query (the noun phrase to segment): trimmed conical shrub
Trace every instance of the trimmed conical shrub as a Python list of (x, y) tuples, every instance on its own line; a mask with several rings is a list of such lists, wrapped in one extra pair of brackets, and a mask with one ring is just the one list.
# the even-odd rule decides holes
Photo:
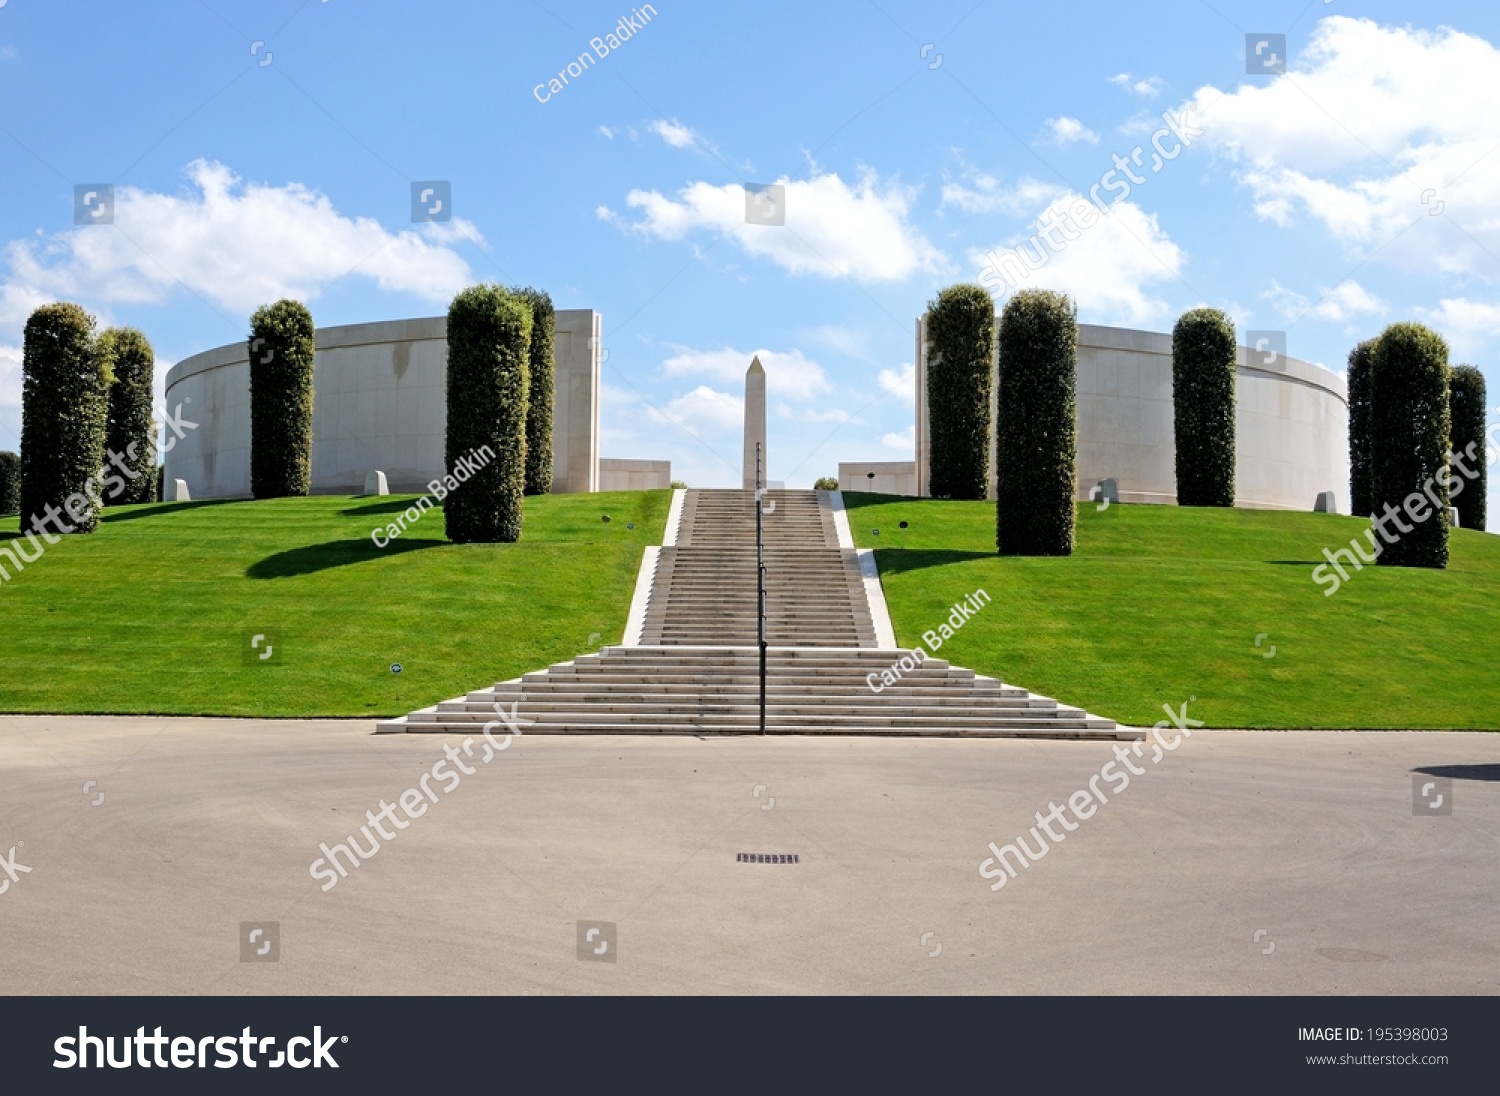
[(256, 499), (308, 495), (310, 491), (314, 389), (315, 329), (311, 314), (303, 303), (285, 299), (259, 309), (252, 317), (248, 343), (251, 407), (251, 491)]
[(1455, 454), (1464, 456), (1464, 465), (1477, 473), (1469, 478), (1456, 469), (1451, 482), (1463, 484), (1462, 490), (1451, 490), (1452, 504), (1458, 509), (1460, 527), (1484, 531), (1487, 522), (1486, 386), (1483, 372), (1471, 365), (1464, 364), (1453, 367), (1450, 374), (1450, 450)]
[(1448, 561), (1448, 492), (1445, 480), (1450, 429), (1448, 346), (1442, 336), (1417, 323), (1399, 323), (1388, 326), (1379, 338), (1372, 361), (1371, 400), (1372, 511), (1378, 523), (1384, 523), (1387, 542), (1377, 561), (1383, 565), (1446, 568)]
[(1222, 310), (1198, 307), (1183, 314), (1175, 325), (1172, 338), (1175, 464), (1178, 505), (1232, 507), (1234, 500), (1235, 468), (1235, 399), (1237, 347), (1234, 325)]
[(110, 375), (98, 348), (93, 317), (77, 304), (61, 303), (41, 306), (30, 315), (24, 332), (20, 502), (22, 529), (47, 534), (94, 531), (98, 526)]
[(1069, 555), (1073, 551), (1076, 514), (1076, 401), (1077, 333), (1076, 309), (1070, 298), (1058, 292), (1030, 289), (1017, 292), (1006, 303), (999, 322), (999, 379), (997, 437), (997, 549), (1002, 555)]
[(511, 290), (512, 295), (525, 302), (533, 314), (528, 359), (528, 395), (526, 429), (527, 447), (525, 495), (545, 494), (551, 491), (553, 479), (553, 434), (555, 313), (551, 299), (546, 292), (529, 288)]
[(99, 350), (114, 379), (110, 386), (105, 443), (109, 488), (105, 500), (107, 504), (133, 504), (155, 501), (156, 433), (152, 412), (154, 353), (149, 342), (141, 332), (132, 328), (109, 328), (99, 335)]
[(930, 454), (928, 490), (934, 498), (983, 500), (988, 494), (992, 383), (995, 337), (994, 299), (979, 285), (962, 284), (944, 288), (928, 306), (927, 329), (927, 392)]
[(530, 304), (495, 284), (482, 284), (465, 289), (452, 300), (447, 319), (447, 398), (446, 463), (450, 477), (477, 464), (443, 500), (447, 537), (454, 542), (514, 542), (521, 538), (527, 450), (526, 433), (532, 317)]

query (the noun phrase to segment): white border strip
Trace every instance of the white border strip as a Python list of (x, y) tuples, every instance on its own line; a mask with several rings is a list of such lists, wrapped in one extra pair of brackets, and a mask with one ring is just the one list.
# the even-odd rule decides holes
[(898, 650), (895, 634), (879, 577), (873, 549), (866, 548), (857, 551), (863, 584), (874, 628), (878, 650)]
[(851, 549), (855, 547), (841, 491), (834, 491), (829, 493), (829, 501), (833, 513), (838, 545), (841, 549)]
[(660, 546), (647, 546), (644, 550), (625, 629), (622, 646), (632, 647), (639, 646), (650, 599), (660, 551)]
[(678, 488), (673, 490), (673, 496), (666, 524), (663, 546), (676, 546), (678, 542), (679, 527), (681, 523), (686, 493), (685, 489)]

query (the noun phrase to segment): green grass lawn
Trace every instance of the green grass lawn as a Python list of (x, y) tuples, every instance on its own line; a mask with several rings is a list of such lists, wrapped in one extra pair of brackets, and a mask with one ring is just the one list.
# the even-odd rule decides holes
[[(670, 491), (528, 497), (522, 541), (509, 545), (454, 545), (445, 540), (441, 510), (432, 510), (383, 550), (369, 536), (413, 502), (413, 495), (378, 498), (335, 496), (257, 501), (199, 502), (109, 508), (97, 534), (65, 537), (0, 587), (0, 634), (5, 637), (0, 712), (217, 714), (251, 716), (358, 716), (398, 714), (620, 641), (644, 545), (661, 544)], [(272, 660), (252, 660), (245, 655), (253, 633), (271, 636)], [(17, 537), (17, 518), (0, 519), (0, 545)]]
[(1188, 714), (1217, 727), (1320, 728), (1500, 728), (1500, 537), (1466, 529), (1453, 531), (1450, 567), (1444, 571), (1367, 566), (1330, 597), (1310, 577), (1325, 547), (1338, 550), (1368, 527), (1368, 520), (1324, 514), (1133, 505), (1080, 505), (1075, 555), (1067, 558), (1001, 558), (994, 553), (994, 503), (917, 500), (846, 492), (852, 529), (860, 547), (874, 547), (899, 643), (912, 647), (948, 616), (949, 606), (981, 587), (994, 599), (937, 652), (938, 656), (1129, 724), (1151, 724), (1195, 695)]

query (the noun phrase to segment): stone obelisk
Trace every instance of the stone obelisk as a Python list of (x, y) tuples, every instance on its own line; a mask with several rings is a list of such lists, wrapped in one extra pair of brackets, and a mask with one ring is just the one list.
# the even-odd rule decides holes
[(744, 412), (744, 444), (743, 489), (754, 490), (756, 486), (756, 466), (757, 442), (760, 448), (762, 486), (768, 482), (766, 456), (766, 379), (764, 370), (756, 355), (747, 371), (745, 381)]

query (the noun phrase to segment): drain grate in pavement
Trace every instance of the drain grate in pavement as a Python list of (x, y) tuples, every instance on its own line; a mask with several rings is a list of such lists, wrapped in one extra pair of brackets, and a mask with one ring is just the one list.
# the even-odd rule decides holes
[(785, 854), (745, 853), (737, 853), (737, 862), (746, 863), (793, 864), (800, 862), (798, 854)]

